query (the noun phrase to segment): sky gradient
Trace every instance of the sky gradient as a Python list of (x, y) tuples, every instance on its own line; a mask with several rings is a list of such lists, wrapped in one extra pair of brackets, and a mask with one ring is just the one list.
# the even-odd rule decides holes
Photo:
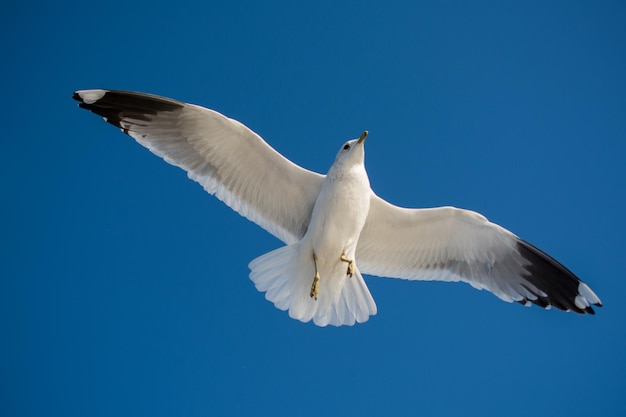
[[(626, 7), (622, 1), (479, 2), (271, 2), (141, 2), (10, 4), (2, 15), (4, 157), (0, 175), (4, 221), (0, 269), (0, 416), (221, 416), (416, 415), (427, 416), (626, 415), (626, 311), (623, 301), (626, 285), (621, 261), (625, 254), (626, 144)], [(321, 328), (291, 320), (257, 292), (248, 277), (248, 262), (282, 244), (202, 190), (197, 184), (94, 115), (77, 108), (71, 92), (90, 88), (128, 89), (162, 95), (212, 108), (247, 125), (283, 155), (305, 168), (325, 173), (342, 143), (368, 129), (366, 163), (373, 191), (394, 204), (410, 207), (455, 206), (475, 210), (555, 257), (587, 283), (605, 303), (593, 317), (510, 304), (463, 284), (405, 281), (364, 276), (378, 307), (378, 315), (355, 327)]]

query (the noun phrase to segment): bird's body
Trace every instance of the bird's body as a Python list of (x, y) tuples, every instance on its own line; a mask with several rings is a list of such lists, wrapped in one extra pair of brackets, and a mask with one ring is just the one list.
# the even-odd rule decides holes
[[(332, 248), (332, 250), (343, 249), (347, 255), (354, 259), (358, 237), (366, 221), (370, 202), (370, 184), (362, 162), (362, 145), (356, 145), (361, 147), (354, 152), (360, 151), (361, 156), (356, 163), (348, 167), (343, 166), (339, 167), (335, 165), (325, 178), (321, 190), (314, 207), (311, 220), (304, 238), (311, 239), (314, 250), (321, 254), (325, 247)], [(331, 243), (326, 240), (325, 235), (337, 235), (346, 237), (341, 242)]]
[[(260, 291), (266, 291), (266, 297), (279, 308), (290, 311), (290, 317), (305, 321), (313, 320), (318, 325), (341, 322), (350, 324), (363, 321), (376, 312), (376, 306), (356, 265), (350, 270), (350, 261), (355, 259), (359, 235), (367, 219), (370, 201), (370, 184), (363, 164), (364, 154), (363, 147), (364, 133), (361, 139), (349, 141), (341, 148), (333, 165), (326, 176), (314, 205), (307, 231), (298, 243), (276, 250), (283, 262), (277, 262), (274, 251), (250, 263), (251, 277)], [(318, 273), (320, 282), (310, 283)]]
[(308, 171), (288, 161), (242, 124), (209, 109), (148, 94), (108, 90), (82, 90), (73, 94), (82, 107), (102, 116), (109, 122), (170, 163), (185, 169), (190, 177), (242, 215), (258, 224), (283, 241), (285, 245), (250, 262), (250, 278), (258, 289), (281, 310), (288, 310), (291, 317), (305, 322), (313, 320), (316, 325), (348, 325), (365, 321), (378, 311), (361, 273), (415, 280), (464, 281), (479, 289), (487, 289), (504, 300), (593, 314), (592, 305), (600, 306), (601, 302), (591, 289), (560, 263), (505, 229), (490, 222), (478, 213), (450, 207), (427, 209), (407, 209), (394, 206), (381, 199), (371, 190), (364, 164), (364, 142), (367, 131), (359, 138), (344, 143), (326, 176)]
[[(353, 141), (354, 148), (341, 150), (338, 159), (345, 153), (352, 152), (357, 155), (350, 155), (350, 164), (334, 165), (324, 180), (320, 193), (316, 201), (309, 226), (303, 240), (310, 241), (313, 252), (318, 257), (318, 269), (335, 268), (337, 263), (334, 259), (343, 254), (349, 259), (355, 259), (358, 238), (366, 221), (370, 202), (370, 185), (363, 163), (363, 145)], [(327, 236), (338, 236), (334, 239), (328, 239)]]

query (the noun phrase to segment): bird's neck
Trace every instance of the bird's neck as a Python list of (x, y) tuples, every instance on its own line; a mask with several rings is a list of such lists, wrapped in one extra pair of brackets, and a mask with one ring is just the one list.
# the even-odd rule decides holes
[(363, 164), (357, 164), (348, 166), (335, 164), (330, 169), (327, 174), (327, 178), (334, 180), (353, 180), (358, 179), (362, 180), (364, 179), (369, 183), (367, 173)]

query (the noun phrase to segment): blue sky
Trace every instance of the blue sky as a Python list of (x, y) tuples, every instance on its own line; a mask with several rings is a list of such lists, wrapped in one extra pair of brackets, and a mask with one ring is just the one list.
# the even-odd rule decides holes
[[(478, 2), (231, 2), (154, 0), (149, 2), (67, 2), (6, 5), (1, 18), (4, 159), (0, 168), (4, 218), (0, 270), (0, 414), (8, 416), (236, 416), (401, 415), (448, 416), (626, 415), (626, 326), (624, 258), (626, 158), (626, 8), (622, 1)], [(96, 117), (77, 108), (70, 94), (83, 88), (114, 88), (149, 92), (207, 106), (245, 123), (291, 160), (309, 169), (325, 173), (341, 143), (369, 129), (366, 163), (374, 191), (395, 204), (414, 207), (450, 205), (476, 210), (557, 258), (590, 285), (606, 304), (592, 317), (512, 305), (463, 284), (409, 282), (365, 276), (380, 312), (367, 323), (349, 328), (319, 328), (292, 320), (265, 300), (248, 279), (248, 261), (279, 246), (281, 242), (233, 212), (186, 177)]]

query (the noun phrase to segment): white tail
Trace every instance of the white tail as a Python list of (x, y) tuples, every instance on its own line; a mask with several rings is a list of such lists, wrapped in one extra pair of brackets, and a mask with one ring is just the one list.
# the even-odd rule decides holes
[(329, 275), (320, 272), (321, 276), (317, 301), (309, 296), (315, 272), (315, 268), (310, 251), (301, 250), (301, 243), (296, 243), (272, 251), (253, 260), (248, 266), (251, 270), (250, 277), (259, 291), (266, 293), (266, 298), (281, 310), (289, 310), (289, 317), (305, 322), (312, 320), (317, 326), (336, 325), (352, 325), (356, 322), (361, 323), (367, 321), (370, 315), (376, 314), (376, 305), (357, 267), (351, 279), (346, 276), (344, 264), (338, 263), (341, 272)]

